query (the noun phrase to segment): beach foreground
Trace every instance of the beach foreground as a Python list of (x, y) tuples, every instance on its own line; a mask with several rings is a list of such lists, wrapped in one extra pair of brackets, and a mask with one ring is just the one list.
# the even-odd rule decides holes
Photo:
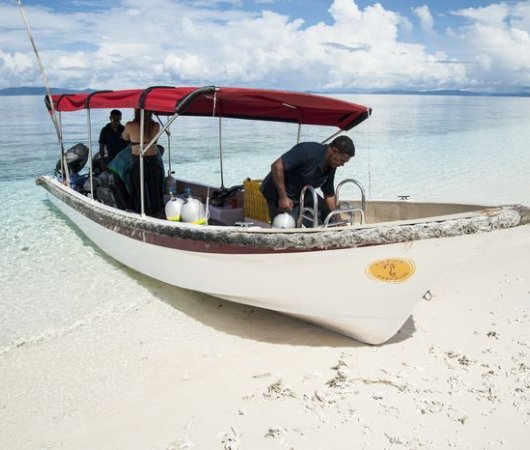
[(501, 238), (465, 257), (464, 264), (454, 265), (421, 301), (401, 331), (383, 346), (370, 346), (277, 313), (234, 304), (159, 283), (121, 267), (139, 294), (133, 307), (107, 311), (56, 335), (15, 346), (0, 356), (0, 447), (12, 449), (44, 448), (93, 449), (177, 449), (198, 448), (243, 449), (280, 448), (313, 449), (385, 448), (428, 449), (459, 448), (524, 449), (530, 430), (530, 229), (529, 225), (497, 233)]

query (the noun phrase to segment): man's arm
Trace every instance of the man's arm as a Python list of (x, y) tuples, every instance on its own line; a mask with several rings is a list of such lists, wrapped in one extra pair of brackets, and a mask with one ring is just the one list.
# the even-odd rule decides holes
[(287, 211), (292, 211), (294, 204), (292, 200), (288, 197), (285, 185), (284, 168), (282, 159), (280, 156), (271, 166), (271, 171), (272, 179), (278, 194), (279, 199), (278, 204), (280, 210)]
[(322, 186), (321, 189), (324, 195), (325, 204), (329, 209), (329, 211), (334, 211), (336, 208), (336, 196), (335, 192), (334, 183), (335, 174), (336, 170), (335, 169), (331, 169), (329, 174), (325, 182)]
[(336, 197), (334, 194), (333, 196), (325, 197), (325, 200), (324, 198), (327, 207), (328, 207), (330, 211), (334, 211), (336, 208)]

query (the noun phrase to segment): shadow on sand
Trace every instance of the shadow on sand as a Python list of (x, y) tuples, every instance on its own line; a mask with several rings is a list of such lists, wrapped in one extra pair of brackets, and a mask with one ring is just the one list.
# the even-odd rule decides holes
[[(246, 339), (265, 342), (318, 347), (336, 347), (355, 348), (369, 345), (321, 327), (281, 313), (257, 307), (235, 303), (204, 294), (172, 286), (150, 278), (127, 267), (122, 266), (129, 274), (151, 292), (153, 296), (157, 298), (190, 317), (216, 330)], [(411, 315), (401, 329), (388, 341), (383, 345), (396, 344), (410, 338), (416, 330)]]

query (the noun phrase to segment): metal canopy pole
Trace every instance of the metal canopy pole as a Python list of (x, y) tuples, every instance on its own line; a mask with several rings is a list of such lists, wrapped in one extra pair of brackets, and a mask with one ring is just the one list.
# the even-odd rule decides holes
[(89, 164), (90, 188), (91, 198), (94, 199), (93, 178), (93, 163), (92, 144), (91, 121), (90, 109), (88, 107), (87, 109), (87, 122), (88, 132), (89, 154)]
[(301, 121), (298, 125), (297, 143), (297, 144), (300, 143), (301, 131), (301, 125), (302, 127)]
[[(155, 135), (148, 144), (144, 146), (147, 149), (156, 142), (159, 138), (179, 116), (179, 112), (187, 107), (196, 97), (205, 93), (216, 92), (219, 88), (209, 87), (200, 88), (187, 95), (175, 108), (175, 112), (168, 120), (164, 126), (160, 128), (159, 132)], [(143, 157), (144, 151), (141, 145), (140, 149), (140, 153)], [(143, 126), (141, 132), (143, 134)], [(143, 145), (143, 142), (139, 143)]]
[(222, 118), (223, 117), (219, 116), (219, 145), (220, 163), (221, 189), (224, 189), (224, 183), (223, 164), (223, 158), (222, 137)]
[(342, 130), (340, 130), (330, 136), (320, 143), (324, 144), (332, 139), (344, 131)]
[(67, 170), (67, 162), (65, 161), (63, 148), (64, 149), (63, 139), (62, 132), (62, 117), (60, 112), (57, 112), (57, 119), (59, 130), (58, 136), (58, 140), (60, 148), (60, 151), (61, 173), (62, 180), (64, 183), (65, 179), (65, 165)]
[(143, 107), (140, 111), (140, 140), (139, 144), (140, 146), (139, 150), (140, 162), (140, 186), (141, 208), (141, 214), (143, 218), (145, 215), (144, 186), (144, 166), (143, 162), (144, 150), (144, 111)]
[(163, 127), (161, 127), (158, 133), (151, 140), (148, 144), (144, 146), (146, 150), (142, 151), (142, 156), (148, 148), (158, 140), (159, 138), (169, 127), (179, 116), (179, 114), (175, 113), (166, 123)]
[[(224, 190), (224, 182), (223, 159), (222, 136), (222, 117), (219, 113), (219, 126), (218, 130), (219, 142), (219, 152), (220, 170), (221, 184), (220, 188)], [(213, 97), (213, 102), (212, 117), (215, 117), (216, 113), (217, 99), (217, 93), (218, 89), (215, 89)]]
[[(168, 130), (170, 125), (179, 117), (181, 111), (185, 110), (188, 105), (196, 98), (201, 95), (208, 94), (212, 92), (216, 93), (219, 89), (212, 86), (197, 89), (186, 96), (175, 106), (175, 112), (168, 120), (165, 125), (161, 127), (159, 131), (151, 140), (148, 144), (144, 146), (146, 149), (156, 142), (162, 134)], [(144, 149), (141, 154), (145, 153)]]
[[(172, 172), (171, 163), (171, 134), (168, 128), (166, 128), (167, 141), (168, 151), (168, 162), (169, 174), (174, 173)], [(166, 121), (169, 121), (169, 117), (168, 120)]]
[[(163, 123), (158, 114), (155, 114), (156, 117), (161, 127), (162, 131), (166, 133), (167, 137), (168, 157), (168, 165), (169, 169), (168, 171), (168, 175), (172, 173), (171, 164), (171, 133), (169, 129), (170, 128), (165, 127)], [(169, 118), (168, 116), (167, 122), (169, 122)]]

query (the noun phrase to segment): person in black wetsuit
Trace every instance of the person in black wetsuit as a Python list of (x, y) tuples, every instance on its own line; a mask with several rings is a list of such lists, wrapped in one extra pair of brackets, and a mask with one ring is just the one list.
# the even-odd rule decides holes
[[(299, 143), (271, 164), (271, 171), (262, 182), (261, 191), (267, 201), (271, 223), (276, 215), (282, 212), (289, 212), (296, 221), (298, 215), (301, 190), (308, 184), (316, 188), (321, 188), (324, 198), (318, 197), (319, 224), (323, 222), (328, 214), (336, 208), (336, 200), (334, 182), (336, 168), (345, 165), (355, 154), (355, 148), (353, 142), (348, 136), (343, 135), (336, 138), (328, 145), (312, 142)], [(312, 196), (306, 195), (306, 206), (312, 204)]]
[[(143, 133), (144, 153), (143, 159), (144, 169), (144, 208), (146, 214), (155, 217), (164, 218), (163, 190), (164, 180), (164, 169), (157, 151), (156, 141), (146, 148), (149, 143), (159, 133), (160, 125), (152, 119), (152, 112), (144, 109), (144, 129)], [(135, 109), (135, 114), (134, 119), (126, 124), (123, 133), (123, 139), (130, 142), (133, 162), (130, 173), (130, 182), (132, 190), (132, 204), (134, 212), (141, 213), (140, 181), (140, 125), (141, 109)]]
[(127, 144), (122, 137), (124, 126), (120, 123), (122, 118), (122, 114), (120, 110), (114, 109), (110, 112), (110, 122), (101, 129), (99, 140), (99, 147), (100, 165), (101, 171), (105, 171), (108, 165), (117, 154), (127, 146)]

